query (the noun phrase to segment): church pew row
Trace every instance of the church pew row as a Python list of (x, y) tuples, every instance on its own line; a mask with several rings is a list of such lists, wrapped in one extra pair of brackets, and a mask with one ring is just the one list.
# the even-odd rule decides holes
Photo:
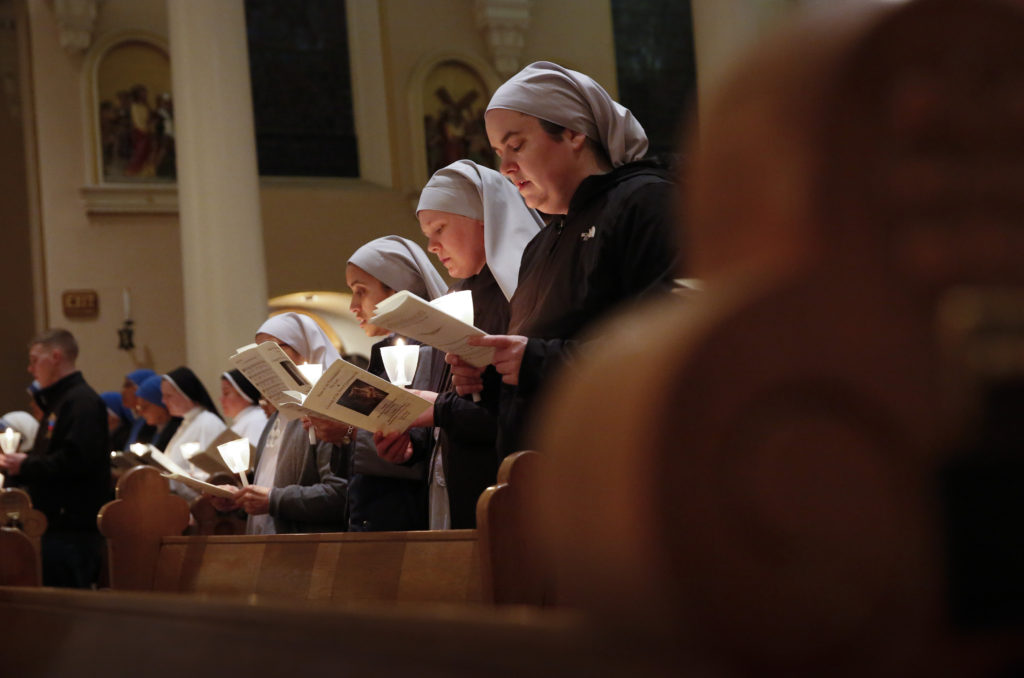
[(2, 674), (23, 678), (35, 676), (83, 676), (168, 678), (239, 675), (255, 678), (284, 675), (303, 676), (447, 677), (564, 676), (681, 675), (680, 666), (643, 647), (643, 641), (630, 643), (624, 651), (621, 636), (610, 637), (568, 611), (459, 606), (347, 607), (284, 600), (248, 602), (166, 594), (118, 592), (95, 593), (44, 588), (0, 587), (0, 618), (5, 622)]
[(47, 527), (47, 520), (43, 513), (33, 508), (28, 493), (14, 487), (0, 491), (0, 585), (40, 586), (42, 582), (40, 540)]
[[(518, 453), (504, 462), (498, 485), (488, 489), (480, 501), (478, 514), (479, 530), (404, 532), (181, 536), (188, 523), (188, 504), (170, 493), (167, 480), (152, 468), (140, 467), (125, 474), (118, 483), (117, 498), (102, 508), (98, 518), (100, 529), (107, 539), (111, 588), (116, 590), (169, 592), (241, 597), (256, 596), (341, 602), (382, 602), (515, 603), (542, 602), (543, 588), (537, 577), (524, 578), (523, 573), (534, 572), (523, 539), (521, 504), (529, 499), (538, 464), (536, 453)], [(496, 567), (494, 553), (501, 562)]]

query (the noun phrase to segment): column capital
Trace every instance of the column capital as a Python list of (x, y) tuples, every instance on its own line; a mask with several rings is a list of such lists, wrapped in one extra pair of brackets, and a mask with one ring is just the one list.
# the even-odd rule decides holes
[(59, 30), (59, 43), (69, 54), (75, 54), (85, 51), (91, 44), (94, 25), (98, 12), (99, 0), (54, 0), (53, 7)]
[(495, 69), (504, 79), (513, 75), (521, 68), (520, 59), (525, 42), (525, 36), (530, 24), (532, 0), (476, 0), (475, 5), (477, 26), (483, 33)]

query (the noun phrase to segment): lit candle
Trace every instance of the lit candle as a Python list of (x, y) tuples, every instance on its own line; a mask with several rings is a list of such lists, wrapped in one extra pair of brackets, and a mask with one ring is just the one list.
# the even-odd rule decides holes
[(419, 350), (419, 345), (406, 345), (400, 338), (394, 346), (382, 347), (381, 352), (386, 372), (390, 381), (396, 385), (405, 387), (409, 385), (417, 369)]
[(17, 451), (21, 436), (21, 434), (12, 428), (9, 427), (0, 434), (0, 447), (4, 453), (10, 454)]
[(131, 310), (131, 297), (130, 288), (125, 287), (123, 290), (123, 304), (124, 320), (130, 320), (132, 315)]
[(222, 457), (232, 472), (238, 474), (243, 486), (248, 486), (249, 484), (246, 474), (249, 466), (250, 448), (249, 441), (243, 437), (217, 446)]
[(319, 380), (323, 373), (323, 366), (318, 363), (304, 363), (296, 366), (310, 384), (315, 384)]
[[(474, 312), (472, 294), (471, 290), (463, 290), (444, 295), (430, 302), (431, 305), (460, 320), (470, 325), (474, 325)], [(471, 399), (475, 402), (479, 402), (481, 398), (480, 393), (474, 392)]]
[(200, 444), (197, 442), (189, 442), (181, 444), (180, 449), (185, 459), (189, 460), (200, 451)]
[(430, 305), (470, 325), (474, 325), (474, 312), (472, 294), (471, 290), (464, 290), (444, 295), (430, 302)]

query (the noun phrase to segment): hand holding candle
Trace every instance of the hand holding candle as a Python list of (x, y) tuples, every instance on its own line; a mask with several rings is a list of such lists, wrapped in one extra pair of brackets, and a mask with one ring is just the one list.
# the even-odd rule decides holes
[(21, 435), (20, 433), (9, 427), (0, 434), (0, 447), (5, 454), (10, 454), (16, 452), (20, 443)]

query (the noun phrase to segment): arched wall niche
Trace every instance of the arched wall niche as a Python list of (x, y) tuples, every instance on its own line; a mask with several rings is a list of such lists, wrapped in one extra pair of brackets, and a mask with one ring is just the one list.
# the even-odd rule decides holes
[[(416, 196), (431, 174), (430, 163), (432, 159), (428, 143), (439, 149), (446, 141), (439, 137), (427, 138), (428, 114), (436, 135), (445, 125), (454, 136), (447, 140), (452, 158), (440, 166), (464, 156), (486, 165), (493, 165), (494, 158), (482, 127), (482, 114), (491, 95), (503, 81), (485, 60), (474, 55), (457, 53), (439, 53), (423, 58), (412, 72), (407, 89), (407, 99), (409, 106), (414, 192)], [(477, 112), (480, 118), (479, 129), (475, 129)], [(439, 114), (447, 116), (447, 120), (439, 120)], [(465, 149), (461, 155), (458, 149)]]
[(88, 213), (142, 212), (155, 213), (175, 213), (177, 209), (171, 66), (167, 41), (159, 35), (140, 31), (126, 31), (109, 34), (98, 39), (86, 54), (83, 66), (82, 89), (87, 163), (86, 183), (82, 190)]

